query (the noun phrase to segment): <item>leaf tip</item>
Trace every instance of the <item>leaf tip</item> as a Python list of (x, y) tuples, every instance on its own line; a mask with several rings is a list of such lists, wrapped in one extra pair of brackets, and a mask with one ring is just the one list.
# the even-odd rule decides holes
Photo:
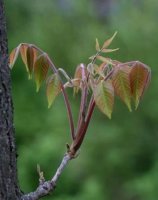
[(112, 117), (111, 112), (108, 116), (109, 119), (111, 120)]
[(51, 103), (48, 103), (48, 109), (50, 109), (51, 105)]
[(40, 87), (37, 86), (36, 89), (37, 94), (38, 93), (40, 88)]
[(133, 112), (132, 111), (131, 105), (129, 106), (128, 107), (129, 112)]

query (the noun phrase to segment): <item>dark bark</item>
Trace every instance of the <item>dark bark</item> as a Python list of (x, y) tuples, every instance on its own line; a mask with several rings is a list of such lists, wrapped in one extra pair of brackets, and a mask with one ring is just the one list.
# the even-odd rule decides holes
[(13, 118), (13, 109), (11, 93), (11, 86), (10, 71), (8, 65), (8, 46), (7, 42), (6, 23), (4, 13), (4, 4), (3, 0), (0, 0), (0, 200), (16, 200), (20, 198), (20, 192), (17, 183), (16, 157), (16, 152), (14, 135)]

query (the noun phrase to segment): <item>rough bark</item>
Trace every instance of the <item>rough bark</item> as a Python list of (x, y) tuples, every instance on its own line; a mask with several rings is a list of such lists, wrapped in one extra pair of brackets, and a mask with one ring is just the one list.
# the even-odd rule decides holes
[(11, 86), (10, 71), (8, 65), (8, 47), (7, 40), (6, 25), (4, 11), (4, 4), (3, 0), (0, 0), (0, 199), (3, 200), (16, 200), (20, 198), (20, 192), (18, 188), (17, 181), (16, 158), (16, 152), (14, 135), (13, 118), (13, 109), (11, 93)]

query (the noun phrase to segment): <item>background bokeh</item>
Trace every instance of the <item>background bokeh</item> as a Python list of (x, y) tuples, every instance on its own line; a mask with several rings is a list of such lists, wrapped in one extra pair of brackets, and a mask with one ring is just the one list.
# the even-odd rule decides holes
[[(15, 47), (22, 42), (34, 43), (49, 54), (57, 66), (62, 67), (72, 75), (77, 64), (83, 62), (88, 64), (88, 57), (92, 55), (95, 51), (95, 40), (96, 36), (101, 42), (110, 37), (117, 29), (118, 34), (111, 46), (115, 48), (119, 47), (120, 50), (112, 54), (112, 58), (117, 59), (123, 62), (131, 60), (139, 60), (150, 66), (152, 70), (152, 79), (151, 84), (142, 101), (137, 111), (129, 113), (126, 107), (117, 98), (116, 100), (112, 121), (108, 119), (96, 109), (91, 123), (89, 127), (86, 139), (81, 149), (79, 157), (70, 163), (59, 180), (57, 188), (52, 196), (45, 197), (46, 200), (73, 200), (157, 200), (158, 196), (158, 127), (157, 118), (158, 114), (157, 91), (158, 78), (157, 77), (158, 69), (157, 65), (158, 59), (157, 53), (158, 45), (158, 30), (157, 26), (158, 18), (158, 4), (157, 0), (152, 0), (148, 1), (142, 0), (86, 0), (33, 0), (6, 0), (6, 9), (9, 45), (9, 50)], [(35, 85), (34, 81), (28, 81), (27, 75), (24, 67), (20, 59), (19, 59), (12, 73), (12, 82), (14, 105), (17, 150), (19, 155), (18, 160), (18, 165), (19, 181), (23, 192), (28, 192), (34, 190), (38, 183), (38, 177), (36, 169), (37, 163), (41, 166), (46, 178), (50, 178), (55, 171), (65, 151), (65, 143), (70, 142), (68, 122), (62, 96), (59, 96), (51, 109), (47, 110), (47, 103), (45, 95), (45, 89), (44, 85), (38, 94), (35, 91)], [(76, 117), (79, 104), (79, 97), (74, 99), (71, 93), (70, 94), (74, 114)]]

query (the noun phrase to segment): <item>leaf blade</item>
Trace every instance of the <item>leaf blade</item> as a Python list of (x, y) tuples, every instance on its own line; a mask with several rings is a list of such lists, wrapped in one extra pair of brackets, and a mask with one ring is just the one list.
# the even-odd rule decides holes
[(20, 50), (20, 46), (22, 45), (19, 45), (19, 46), (12, 50), (11, 54), (10, 52), (9, 61), (9, 67), (12, 69), (18, 57)]
[(98, 83), (99, 84), (94, 85), (92, 91), (93, 89), (94, 98), (95, 102), (99, 109), (101, 111), (110, 119), (111, 119), (111, 115), (113, 110), (114, 100), (114, 88), (113, 88), (111, 80), (103, 81), (103, 80)]
[(49, 66), (50, 65), (46, 55), (44, 52), (43, 54), (42, 54), (39, 56), (37, 58), (34, 64), (34, 73), (36, 85), (36, 91), (38, 92), (40, 88), (42, 83), (46, 78), (48, 72)]
[(104, 49), (108, 47), (108, 45), (109, 47), (115, 37), (117, 33), (118, 32), (115, 32), (112, 37), (105, 41), (102, 47)]
[(29, 77), (30, 78), (31, 78), (34, 67), (34, 64), (37, 57), (37, 50), (33, 47), (31, 46), (33, 45), (29, 45), (26, 51), (26, 60), (27, 64), (26, 64), (28, 69)]
[(120, 49), (118, 48), (114, 49), (103, 49), (102, 52), (105, 53), (109, 53), (114, 52)]
[(142, 63), (138, 61), (136, 61), (135, 63), (134, 61), (130, 74), (130, 81), (132, 97), (134, 101), (135, 105), (135, 109), (137, 109), (138, 106), (141, 98), (144, 92), (148, 86), (149, 85), (150, 77), (150, 70), (147, 66)]
[(48, 78), (47, 83), (47, 87), (46, 92), (48, 104), (48, 108), (50, 108), (56, 97), (61, 91), (61, 88), (62, 84), (59, 77), (57, 73), (56, 73), (52, 75)]
[(130, 81), (129, 76), (130, 70), (131, 70), (129, 66), (125, 65), (127, 66), (121, 66), (121, 63), (120, 66), (117, 68), (116, 68), (112, 77), (112, 81), (113, 83), (114, 89), (116, 93), (127, 106), (130, 112), (132, 111), (131, 104), (131, 94)]
[(97, 37), (96, 40), (96, 51), (100, 51), (100, 47)]

